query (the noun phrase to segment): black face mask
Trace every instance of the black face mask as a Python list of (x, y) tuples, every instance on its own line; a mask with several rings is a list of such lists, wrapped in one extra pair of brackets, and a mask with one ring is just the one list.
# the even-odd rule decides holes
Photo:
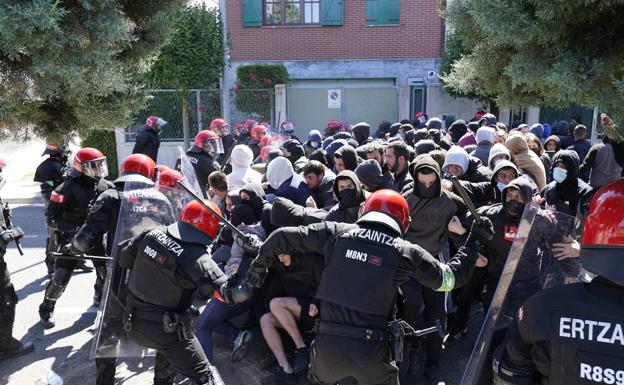
[(357, 206), (357, 190), (353, 188), (348, 188), (338, 192), (338, 197), (340, 202), (344, 207), (349, 208)]
[(437, 190), (437, 183), (433, 183), (429, 188), (425, 187), (425, 185), (418, 181), (416, 181), (417, 191), (417, 196), (421, 197), (422, 198), (434, 198), (436, 194)]
[(519, 217), (523, 213), (525, 205), (524, 203), (521, 203), (515, 200), (511, 200), (506, 202), (506, 208), (510, 215), (514, 216), (515, 217)]

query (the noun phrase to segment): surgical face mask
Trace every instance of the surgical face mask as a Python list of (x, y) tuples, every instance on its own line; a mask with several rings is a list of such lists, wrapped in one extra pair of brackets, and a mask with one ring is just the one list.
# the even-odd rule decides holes
[(501, 182), (497, 182), (497, 188), (498, 188), (501, 193), (503, 190), (507, 185)]
[(311, 142), (310, 143), (311, 147), (314, 148), (318, 148), (320, 144), (319, 142), (313, 142), (315, 141)]
[(525, 205), (524, 203), (521, 203), (515, 200), (511, 200), (506, 202), (506, 207), (509, 213), (514, 216), (519, 216), (523, 213)]
[(343, 206), (348, 208), (353, 207), (357, 205), (356, 199), (357, 197), (357, 193), (356, 189), (352, 188), (348, 188), (338, 192), (340, 202)]
[(553, 170), (553, 179), (558, 183), (562, 183), (567, 177), (567, 170), (563, 169), (559, 167), (555, 167)]
[(430, 187), (426, 187), (422, 182), (417, 181), (417, 185), (418, 195), (419, 196), (423, 198), (431, 198), (435, 197), (435, 194), (437, 190), (437, 184), (433, 183)]

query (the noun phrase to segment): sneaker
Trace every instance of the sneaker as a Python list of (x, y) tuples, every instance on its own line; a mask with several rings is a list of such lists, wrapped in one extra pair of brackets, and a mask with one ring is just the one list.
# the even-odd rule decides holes
[(466, 328), (462, 328), (464, 329), (456, 329), (450, 330), (444, 341), (444, 343), (448, 346), (452, 345), (456, 343), (462, 339), (468, 334), (468, 329)]
[(442, 377), (439, 369), (436, 365), (432, 367), (427, 367), (425, 370), (425, 376), (429, 382), (426, 382), (430, 385), (443, 385), (447, 384), (442, 380)]
[(233, 349), (231, 353), (229, 358), (230, 362), (237, 362), (243, 359), (245, 356), (249, 346), (249, 342), (252, 338), (251, 331), (247, 330), (243, 330), (238, 333), (235, 339), (233, 345)]
[(21, 356), (29, 353), (34, 350), (34, 345), (31, 343), (23, 343), (12, 337), (9, 339), (0, 339), (0, 360)]
[(295, 374), (299, 373), (308, 368), (310, 361), (310, 352), (308, 347), (304, 347), (296, 350), (294, 355), (293, 364), (293, 371)]
[(286, 373), (280, 366), (274, 370), (272, 370), (269, 376), (262, 381), (263, 384), (272, 385), (296, 385), (298, 381), (297, 376), (293, 373)]

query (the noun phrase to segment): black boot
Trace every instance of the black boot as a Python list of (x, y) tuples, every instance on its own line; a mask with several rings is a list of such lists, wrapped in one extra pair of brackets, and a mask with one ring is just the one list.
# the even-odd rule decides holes
[(35, 346), (31, 343), (24, 344), (12, 337), (13, 328), (15, 316), (15, 307), (17, 302), (17, 298), (13, 286), (10, 284), (0, 292), (0, 298), (2, 299), (2, 303), (0, 303), (0, 360), (23, 355), (32, 352)]
[(53, 314), (56, 301), (61, 295), (65, 288), (65, 285), (60, 285), (51, 280), (47, 286), (43, 303), (39, 307), (39, 313), (41, 322), (44, 329), (48, 329), (55, 326), (55, 322), (53, 318)]

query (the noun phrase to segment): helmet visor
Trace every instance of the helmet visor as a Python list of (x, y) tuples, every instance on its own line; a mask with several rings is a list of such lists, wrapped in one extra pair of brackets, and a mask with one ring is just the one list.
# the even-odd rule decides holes
[(83, 174), (96, 179), (104, 178), (108, 176), (108, 172), (107, 161), (106, 157), (83, 161), (81, 167), (82, 165), (82, 170)]
[(224, 149), (222, 139), (220, 138), (213, 138), (205, 141), (204, 150), (210, 154), (220, 154), (224, 153)]

